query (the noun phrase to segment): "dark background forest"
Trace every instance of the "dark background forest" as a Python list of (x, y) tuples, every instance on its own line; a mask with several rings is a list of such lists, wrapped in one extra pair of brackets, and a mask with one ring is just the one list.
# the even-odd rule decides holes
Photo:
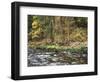
[(87, 18), (85, 17), (73, 17), (57, 16), (39, 16), (29, 15), (28, 18), (28, 40), (29, 44), (31, 43), (33, 44), (29, 46), (33, 46), (32, 45), (34, 46), (46, 44), (44, 45), (48, 44), (61, 45), (71, 46), (71, 43), (76, 42), (86, 42), (87, 40)]

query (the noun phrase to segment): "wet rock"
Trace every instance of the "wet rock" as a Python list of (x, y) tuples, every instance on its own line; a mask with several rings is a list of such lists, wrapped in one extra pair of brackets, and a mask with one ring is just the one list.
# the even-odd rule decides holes
[(63, 51), (60, 53), (67, 54), (69, 53), (67, 51)]
[(73, 57), (78, 58), (82, 57), (81, 56), (80, 54), (76, 54), (74, 55), (73, 56)]
[(50, 55), (55, 53), (54, 52), (45, 52), (46, 55)]
[(58, 58), (54, 57), (50, 60), (52, 60), (54, 62), (58, 61)]
[(52, 55), (55, 57), (58, 55), (56, 54)]
[(57, 63), (51, 63), (48, 65), (53, 66), (57, 65)]
[(87, 57), (87, 54), (82, 54), (82, 57)]
[(29, 55), (35, 52), (36, 51), (30, 48), (28, 48), (28, 55)]
[(73, 65), (77, 64), (77, 62), (72, 62)]

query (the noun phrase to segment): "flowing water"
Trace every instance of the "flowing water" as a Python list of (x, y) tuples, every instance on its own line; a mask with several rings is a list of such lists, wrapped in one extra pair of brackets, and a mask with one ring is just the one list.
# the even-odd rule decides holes
[(44, 51), (40, 49), (30, 49), (29, 47), (28, 52), (28, 64), (29, 68), (31, 66), (48, 66), (63, 65), (74, 65), (83, 64), (87, 64), (87, 54), (72, 53), (68, 51), (62, 51), (58, 52), (50, 51)]

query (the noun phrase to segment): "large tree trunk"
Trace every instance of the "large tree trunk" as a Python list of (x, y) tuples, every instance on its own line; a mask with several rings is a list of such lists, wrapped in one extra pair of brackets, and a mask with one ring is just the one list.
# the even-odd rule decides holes
[(68, 16), (68, 20), (67, 18), (68, 22), (67, 26), (68, 28), (68, 47), (70, 44), (70, 18)]
[(54, 35), (53, 31), (54, 25), (54, 17), (52, 17), (51, 19), (50, 26), (51, 24), (51, 29), (50, 33), (51, 31), (50, 35), (51, 43), (55, 42), (54, 41)]
[(66, 41), (65, 41), (68, 46), (70, 45), (70, 17), (66, 17), (65, 20), (65, 32), (68, 32), (64, 34), (66, 35), (65, 39), (66, 37)]
[(63, 32), (61, 24), (61, 17), (60, 16), (56, 16), (55, 19), (54, 34), (54, 39), (55, 43), (59, 43), (57, 44), (62, 43), (62, 34)]

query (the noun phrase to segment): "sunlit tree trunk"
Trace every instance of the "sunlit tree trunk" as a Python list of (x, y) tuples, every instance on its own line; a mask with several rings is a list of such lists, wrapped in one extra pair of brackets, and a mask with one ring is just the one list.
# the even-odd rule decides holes
[(66, 30), (67, 28), (66, 32), (67, 30), (67, 39), (66, 43), (69, 47), (70, 43), (70, 17), (66, 17), (65, 20)]
[(51, 24), (51, 33), (50, 35), (51, 43), (55, 42), (54, 41), (54, 35), (53, 31), (54, 25), (54, 17), (51, 17), (50, 26)]
[(68, 31), (68, 47), (70, 44), (70, 18), (68, 16), (68, 25), (67, 23)]

